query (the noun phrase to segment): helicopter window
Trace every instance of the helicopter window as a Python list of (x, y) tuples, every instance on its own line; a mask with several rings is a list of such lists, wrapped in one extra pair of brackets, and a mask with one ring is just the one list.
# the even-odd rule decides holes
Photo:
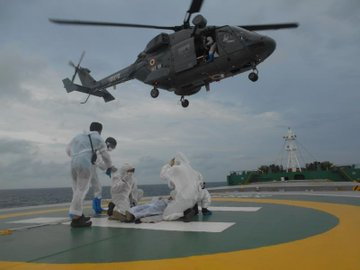
[(245, 33), (241, 31), (237, 31), (236, 34), (241, 40), (248, 40), (248, 38), (246, 34), (247, 33)]
[(230, 28), (226, 27), (222, 28), (217, 34), (217, 39), (219, 43), (219, 45), (223, 48), (221, 49), (225, 51), (228, 53), (234, 52), (242, 47), (242, 44), (239, 39), (233, 32)]
[(241, 28), (237, 27), (233, 27), (232, 29), (233, 31), (241, 40), (246, 41), (250, 41), (256, 39), (259, 35), (255, 32), (249, 32), (248, 30)]
[(147, 45), (145, 49), (145, 53), (151, 53), (169, 45), (170, 41), (169, 35), (165, 33), (161, 33), (152, 39)]
[(235, 42), (235, 38), (232, 33), (227, 32), (223, 32), (222, 38), (222, 42), (227, 43), (231, 43)]

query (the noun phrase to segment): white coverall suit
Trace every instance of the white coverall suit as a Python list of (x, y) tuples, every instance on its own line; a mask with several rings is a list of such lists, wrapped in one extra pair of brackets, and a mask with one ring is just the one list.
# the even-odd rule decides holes
[[(97, 158), (95, 164), (95, 166), (93, 166), (93, 169), (91, 181), (91, 185), (93, 189), (94, 194), (94, 198), (102, 199), (102, 186), (99, 179), (97, 172), (97, 168), (102, 169), (100, 170), (104, 171), (108, 168), (98, 150), (97, 153)], [(107, 150), (109, 153), (108, 149)]]
[(115, 204), (114, 210), (124, 215), (127, 210), (128, 212), (132, 203), (137, 204), (138, 200), (142, 197), (143, 191), (137, 188), (135, 177), (131, 174), (128, 174), (127, 171), (134, 168), (129, 164), (124, 164), (119, 171), (115, 172), (112, 176), (111, 197), (112, 202)]
[(201, 189), (199, 199), (197, 203), (198, 203), (198, 207), (199, 205), (203, 210), (204, 208), (206, 209), (210, 206), (211, 202), (211, 196), (207, 189)]
[(197, 204), (203, 209), (203, 208), (207, 208), (210, 206), (211, 202), (211, 196), (207, 189), (205, 188), (205, 184), (202, 176), (201, 173), (199, 178), (197, 178), (199, 186), (200, 186), (199, 196)]
[(177, 153), (175, 157), (175, 164), (172, 166), (169, 164), (164, 165), (161, 170), (160, 177), (163, 180), (168, 181), (168, 185), (170, 189), (173, 189), (172, 194), (174, 200), (170, 201), (163, 214), (163, 220), (175, 220), (179, 218), (184, 216), (184, 211), (195, 206), (200, 197), (201, 188), (199, 184), (202, 180), (201, 174), (193, 169), (190, 165), (190, 163), (183, 153)]
[(89, 189), (91, 179), (95, 171), (95, 165), (91, 164), (92, 151), (89, 136), (90, 133), (94, 151), (101, 155), (103, 161), (108, 168), (112, 166), (110, 155), (108, 154), (106, 144), (98, 132), (94, 131), (80, 134), (73, 138), (73, 139), (67, 147), (66, 152), (72, 158), (71, 163), (72, 184), (73, 196), (69, 212), (72, 215), (81, 216), (83, 213), (83, 201)]

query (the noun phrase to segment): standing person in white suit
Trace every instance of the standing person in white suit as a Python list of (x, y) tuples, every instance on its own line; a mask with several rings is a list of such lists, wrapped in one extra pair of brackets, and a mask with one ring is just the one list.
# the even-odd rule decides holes
[(83, 201), (89, 189), (91, 179), (94, 172), (96, 157), (96, 151), (100, 154), (107, 169), (108, 174), (111, 170), (112, 162), (107, 150), (106, 145), (101, 136), (102, 128), (102, 124), (97, 122), (92, 122), (90, 126), (90, 132), (82, 133), (74, 137), (67, 147), (66, 149), (67, 155), (71, 157), (71, 168), (72, 182), (73, 196), (69, 211), (69, 214), (72, 219), (71, 226), (74, 227), (88, 227), (92, 224), (89, 217), (85, 217), (83, 214)]
[[(102, 188), (97, 172), (97, 167), (101, 170), (105, 171), (107, 168), (105, 163), (97, 151), (97, 158), (95, 164), (96, 166), (93, 167), (94, 172), (93, 170), (91, 181), (91, 186), (93, 190), (94, 194), (94, 197), (92, 203), (92, 207), (96, 215), (97, 214), (101, 214), (104, 210), (101, 206), (102, 192)], [(106, 148), (107, 146), (107, 151), (110, 152), (116, 148), (117, 142), (113, 137), (109, 137), (105, 139)], [(108, 176), (111, 178), (111, 175)]]

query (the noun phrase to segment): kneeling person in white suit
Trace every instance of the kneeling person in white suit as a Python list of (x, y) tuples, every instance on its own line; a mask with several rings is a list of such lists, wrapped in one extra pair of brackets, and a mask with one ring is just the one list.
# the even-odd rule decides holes
[(168, 182), (168, 187), (174, 191), (172, 191), (174, 200), (170, 201), (163, 214), (163, 220), (175, 220), (184, 217), (184, 211), (191, 211), (189, 216), (186, 212), (187, 219), (192, 217), (196, 212), (192, 213), (192, 209), (196, 204), (200, 198), (200, 194), (201, 188), (199, 184), (203, 179), (200, 173), (193, 169), (190, 165), (189, 161), (183, 153), (177, 153), (175, 157), (167, 164), (162, 167), (160, 175), (160, 178)]
[(110, 219), (115, 219), (124, 222), (126, 221), (126, 212), (130, 209), (131, 205), (137, 204), (143, 194), (142, 190), (137, 188), (135, 177), (133, 176), (135, 168), (129, 164), (125, 163), (121, 168), (120, 171), (115, 172), (112, 176), (111, 198), (113, 205), (113, 210), (110, 212), (108, 212)]

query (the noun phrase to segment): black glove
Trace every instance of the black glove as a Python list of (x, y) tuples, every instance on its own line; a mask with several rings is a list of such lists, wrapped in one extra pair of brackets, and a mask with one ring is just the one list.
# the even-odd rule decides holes
[(107, 175), (111, 178), (112, 170), (111, 166), (110, 168), (107, 169), (105, 173)]

